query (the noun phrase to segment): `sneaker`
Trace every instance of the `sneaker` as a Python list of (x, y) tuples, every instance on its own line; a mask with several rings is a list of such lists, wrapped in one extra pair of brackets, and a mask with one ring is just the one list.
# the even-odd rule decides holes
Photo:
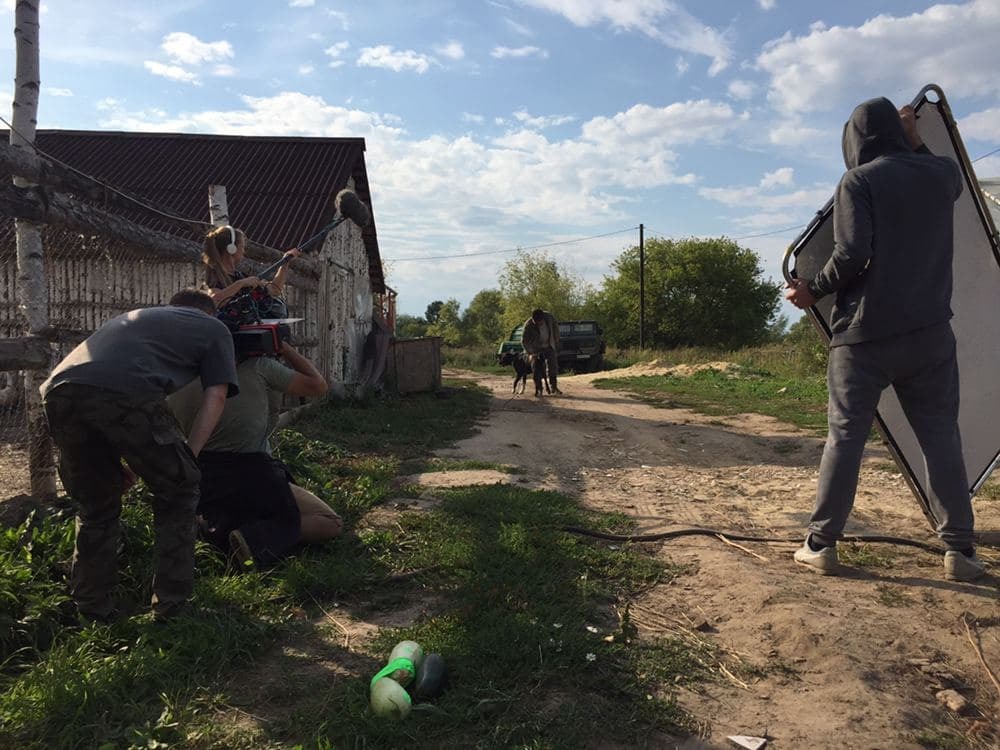
[(960, 551), (954, 550), (948, 550), (944, 556), (945, 576), (947, 580), (958, 581), (973, 581), (986, 574), (985, 564), (974, 553), (967, 555)]
[(232, 557), (239, 569), (244, 570), (254, 570), (255, 563), (252, 551), (243, 534), (238, 530), (232, 530), (229, 535), (229, 540)]
[(542, 397), (542, 390), (540, 389), (536, 389), (535, 393), (535, 397)]
[(794, 554), (795, 562), (808, 566), (822, 575), (835, 575), (840, 567), (836, 546), (827, 546), (815, 551), (810, 546), (807, 539), (803, 544)]
[(563, 392), (557, 387), (553, 387), (553, 393), (557, 395), (563, 395)]

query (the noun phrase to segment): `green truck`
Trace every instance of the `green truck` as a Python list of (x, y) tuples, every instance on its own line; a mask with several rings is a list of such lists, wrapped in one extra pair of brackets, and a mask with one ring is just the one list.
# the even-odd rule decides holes
[[(606, 344), (601, 326), (593, 319), (559, 322), (560, 349), (558, 353), (558, 361), (561, 372), (570, 369), (580, 372), (597, 372), (603, 367)], [(523, 325), (518, 325), (513, 330), (507, 340), (501, 343), (497, 352), (497, 358), (507, 351), (517, 353), (523, 351), (522, 339)]]

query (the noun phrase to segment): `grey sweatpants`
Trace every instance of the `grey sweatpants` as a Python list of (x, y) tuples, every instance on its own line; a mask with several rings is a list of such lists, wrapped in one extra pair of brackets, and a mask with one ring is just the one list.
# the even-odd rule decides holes
[(955, 340), (950, 324), (946, 323), (891, 338), (831, 348), (827, 376), (829, 395), (828, 412), (829, 432), (821, 462), (816, 502), (808, 530), (819, 543), (833, 544), (842, 533), (853, 506), (863, 451), (882, 391), (891, 384), (923, 452), (929, 508), (937, 523), (938, 535), (950, 550), (973, 547), (973, 514), (958, 425), (959, 385)]

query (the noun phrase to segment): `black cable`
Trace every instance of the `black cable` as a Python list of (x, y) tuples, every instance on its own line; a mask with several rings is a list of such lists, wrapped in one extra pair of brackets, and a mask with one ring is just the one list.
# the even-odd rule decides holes
[[(566, 532), (610, 541), (631, 542), (645, 542), (660, 541), (687, 536), (700, 535), (720, 537), (727, 540), (772, 543), (787, 543), (802, 544), (802, 538), (762, 537), (731, 533), (708, 528), (690, 527), (652, 534), (622, 535), (590, 530), (578, 527), (566, 526), (560, 529)], [(869, 543), (882, 543), (916, 547), (935, 554), (943, 554), (946, 550), (925, 542), (899, 537), (876, 535), (848, 535), (841, 537), (839, 541)]]

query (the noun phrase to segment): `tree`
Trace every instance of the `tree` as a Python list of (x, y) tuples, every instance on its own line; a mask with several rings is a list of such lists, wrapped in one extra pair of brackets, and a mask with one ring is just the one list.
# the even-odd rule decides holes
[(562, 268), (542, 251), (531, 253), (519, 250), (516, 257), (506, 263), (500, 273), (499, 285), (504, 305), (503, 324), (506, 331), (525, 321), (535, 308), (542, 308), (552, 313), (560, 320), (574, 319), (579, 317), (590, 289), (583, 281)]
[(428, 324), (423, 317), (402, 314), (396, 316), (395, 327), (395, 335), (399, 338), (415, 338), (425, 336), (427, 331)]
[(438, 300), (432, 302), (427, 306), (425, 314), (425, 319), (428, 324), (432, 324), (437, 321), (441, 309), (445, 302)]
[(442, 303), (434, 322), (429, 324), (427, 328), (427, 336), (440, 336), (445, 344), (451, 346), (457, 346), (461, 344), (463, 339), (462, 322), (460, 314), (460, 304), (455, 298), (451, 298)]
[(502, 340), (509, 331), (504, 325), (503, 318), (505, 307), (503, 297), (499, 290), (485, 289), (477, 293), (470, 302), (462, 317), (462, 328), (465, 338), (465, 343), (472, 345), (492, 345)]
[[(652, 239), (645, 243), (646, 340), (659, 347), (702, 346), (736, 348), (766, 341), (780, 302), (780, 285), (763, 278), (758, 255), (726, 238), (691, 238), (682, 240)], [(606, 277), (594, 301), (609, 338), (620, 346), (637, 345), (639, 320), (639, 249), (632, 246), (612, 263), (614, 275)]]

